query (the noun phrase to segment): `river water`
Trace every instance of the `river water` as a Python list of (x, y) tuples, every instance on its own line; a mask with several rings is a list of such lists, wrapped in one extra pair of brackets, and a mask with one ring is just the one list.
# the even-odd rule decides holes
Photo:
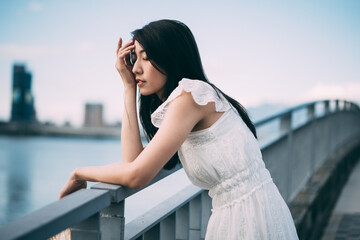
[[(72, 172), (76, 167), (102, 165), (121, 161), (121, 145), (120, 140), (113, 139), (109, 140), (97, 139), (57, 138), (47, 137), (8, 137), (0, 136), (0, 226), (19, 218), (51, 203), (57, 200), (60, 190)], [(176, 193), (190, 183), (182, 169), (166, 179), (143, 191), (130, 197), (126, 202), (125, 215), (126, 222), (130, 221)], [(90, 183), (90, 186), (96, 183)]]

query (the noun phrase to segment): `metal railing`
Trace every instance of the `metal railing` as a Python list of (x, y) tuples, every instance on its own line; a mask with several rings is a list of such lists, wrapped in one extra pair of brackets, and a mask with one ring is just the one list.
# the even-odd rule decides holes
[[(332, 153), (349, 139), (360, 135), (360, 110), (359, 106), (351, 102), (338, 100), (324, 100), (303, 104), (290, 109), (262, 120), (254, 123), (259, 133), (259, 142), (263, 143), (261, 148), (264, 161), (271, 174), (274, 181), (283, 197), (289, 204), (310, 177), (324, 162), (328, 157)], [(269, 126), (276, 131), (269, 131)]]
[[(189, 186), (146, 213), (125, 225), (124, 207), (126, 198), (141, 190), (136, 190), (112, 184), (99, 183), (88, 189), (80, 190), (27, 216), (8, 224), (0, 229), (0, 239), (43, 239), (48, 238), (67, 228), (71, 227), (72, 239), (204, 239), (207, 223), (210, 216), (211, 202), (207, 192), (194, 186)], [(346, 141), (351, 138), (360, 136), (360, 108), (355, 104), (350, 102), (337, 100), (326, 100), (304, 104), (290, 109), (262, 120), (255, 123), (257, 129), (264, 161), (281, 193), (285, 200), (289, 203), (296, 194), (304, 185), (309, 178), (328, 156), (332, 152)], [(182, 166), (178, 165), (170, 171), (162, 170), (148, 186), (179, 170)]]

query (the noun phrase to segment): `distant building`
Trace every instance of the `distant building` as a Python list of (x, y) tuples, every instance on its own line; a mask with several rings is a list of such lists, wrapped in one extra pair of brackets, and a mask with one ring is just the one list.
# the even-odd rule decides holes
[(30, 72), (27, 72), (24, 65), (16, 65), (16, 63), (13, 67), (13, 72), (12, 97), (11, 118), (11, 122), (32, 122), (36, 121), (36, 113), (34, 105), (34, 98), (31, 90), (32, 80), (32, 76)]
[(104, 125), (103, 122), (103, 105), (101, 104), (86, 103), (85, 107), (85, 111), (84, 126), (87, 127), (101, 127)]

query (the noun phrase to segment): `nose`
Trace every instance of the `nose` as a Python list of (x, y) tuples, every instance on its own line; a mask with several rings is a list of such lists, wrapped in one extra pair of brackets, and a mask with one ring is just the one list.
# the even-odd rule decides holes
[(132, 71), (134, 75), (138, 75), (142, 73), (142, 68), (140, 63), (138, 62), (140, 61), (135, 61), (134, 65), (133, 66)]

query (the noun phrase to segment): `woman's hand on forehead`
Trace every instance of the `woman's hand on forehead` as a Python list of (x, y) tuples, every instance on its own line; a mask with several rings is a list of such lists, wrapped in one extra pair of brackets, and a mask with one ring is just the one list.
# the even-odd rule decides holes
[(115, 66), (121, 77), (123, 81), (125, 87), (135, 87), (136, 89), (136, 84), (134, 76), (132, 72), (132, 66), (130, 62), (130, 52), (134, 50), (135, 46), (133, 40), (130, 41), (123, 46), (122, 45), (122, 38), (120, 38), (117, 46), (116, 53), (117, 58)]

